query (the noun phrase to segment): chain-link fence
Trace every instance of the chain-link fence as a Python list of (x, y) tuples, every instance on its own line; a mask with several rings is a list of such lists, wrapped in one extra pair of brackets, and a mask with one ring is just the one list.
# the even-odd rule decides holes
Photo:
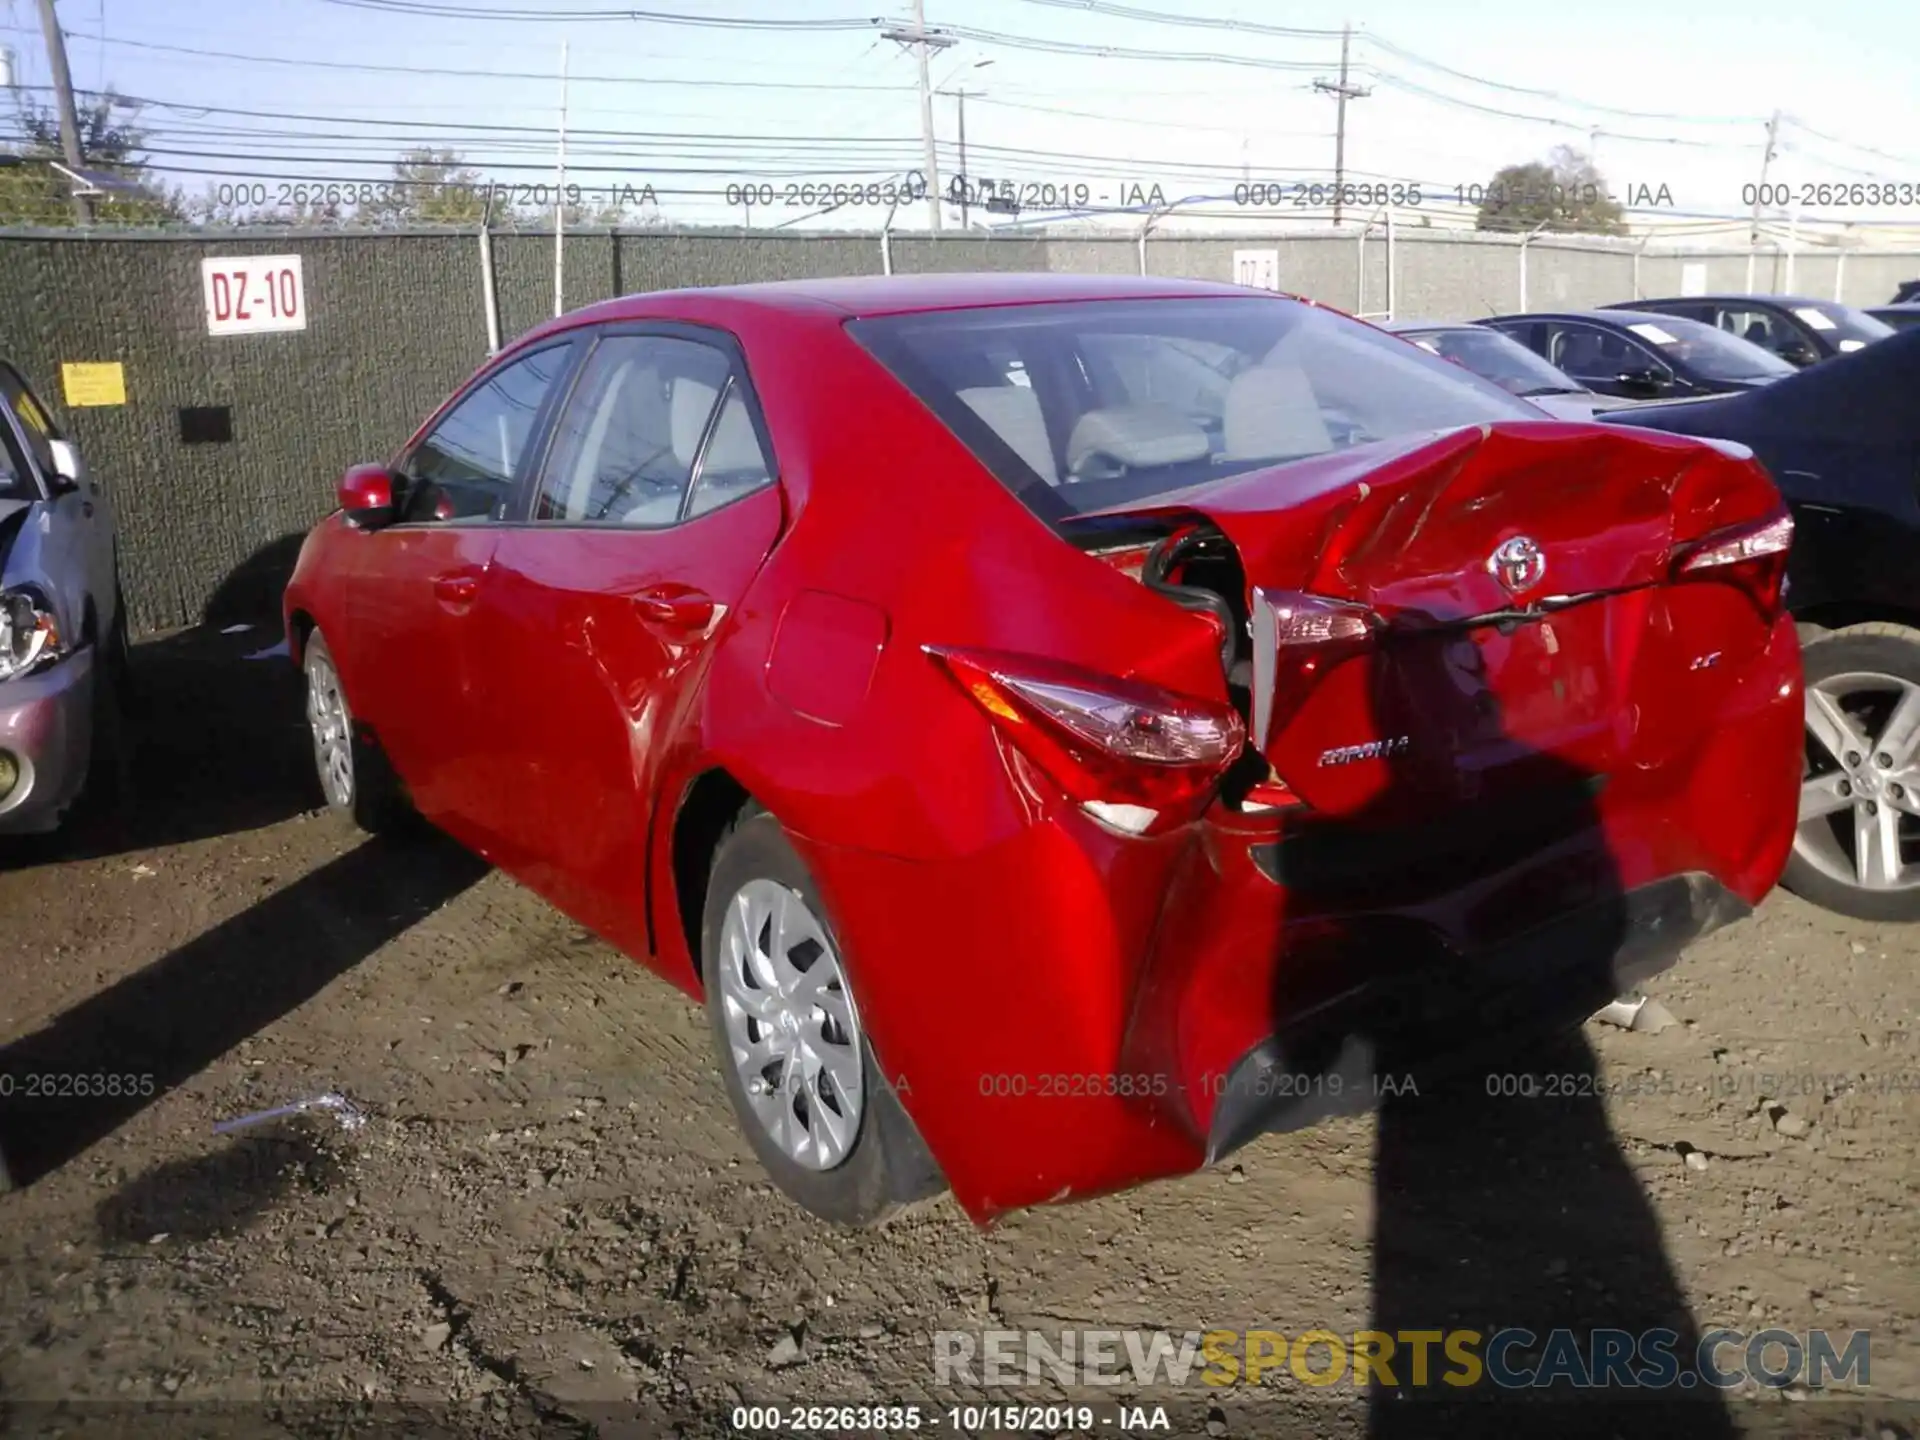
[[(346, 464), (390, 454), (425, 414), (487, 355), (491, 312), (504, 341), (553, 314), (556, 272), (554, 233), (506, 232), (482, 240), (471, 228), (349, 234), (306, 229), (80, 234), (70, 229), (0, 232), (0, 350), (48, 392), (117, 502), (126, 586), (135, 626), (147, 631), (198, 620), (252, 585), (270, 586), (303, 531), (330, 506), (334, 481)], [(568, 309), (623, 293), (828, 275), (990, 270), (1146, 274), (1264, 283), (1365, 315), (1456, 319), (1530, 308), (1570, 308), (1691, 291), (1793, 290), (1862, 303), (1883, 301), (1920, 270), (1920, 252), (1799, 255), (1770, 251), (1680, 251), (1619, 239), (1436, 233), (1375, 225), (1364, 230), (1264, 236), (882, 233), (733, 233), (591, 230), (565, 234), (561, 281)], [(277, 333), (240, 333), (215, 319), (208, 272), (249, 256), (298, 258), (299, 292), (273, 298), (284, 322)], [(69, 365), (112, 367), (117, 380), (102, 393), (72, 379)]]

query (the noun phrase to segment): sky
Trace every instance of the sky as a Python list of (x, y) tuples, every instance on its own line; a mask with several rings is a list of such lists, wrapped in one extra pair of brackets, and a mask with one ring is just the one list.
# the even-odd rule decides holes
[[(1593, 5), (1413, 0), (925, 0), (927, 25), (956, 39), (932, 57), (937, 167), (948, 184), (958, 166), (962, 88), (969, 176), (1018, 186), (1022, 222), (1206, 195), (1168, 222), (1219, 227), (1321, 221), (1334, 163), (1335, 100), (1313, 86), (1337, 78), (1343, 25), (1353, 25), (1350, 82), (1369, 92), (1349, 102), (1345, 160), (1361, 209), (1392, 202), (1401, 223), (1440, 223), (1501, 165), (1542, 158), (1557, 144), (1586, 149), (1637, 219), (1704, 231), (1746, 217), (1761, 172), (1769, 116), (1781, 112), (1767, 213), (1776, 226), (1920, 227), (1920, 53), (1911, 45), (1910, 0), (1615, 0)], [(379, 181), (405, 146), (451, 147), (492, 178), (524, 187), (554, 183), (564, 41), (568, 179), (592, 200), (651, 198), (664, 220), (800, 228), (877, 227), (889, 212), (884, 182), (925, 170), (915, 55), (878, 31), (910, 19), (910, 0), (647, 0), (637, 14), (629, 0), (58, 0), (76, 85), (143, 97), (152, 164), (189, 190), (243, 183), (272, 201), (299, 180)], [(14, 50), (13, 81), (42, 101), (49, 76), (33, 0), (0, 0), (0, 44)], [(823, 214), (835, 195), (808, 188), (857, 181), (875, 187)], [(926, 206), (913, 204), (894, 223), (925, 226)], [(15, 132), (10, 106), (0, 106), (0, 133)], [(972, 223), (1015, 223), (971, 208)]]

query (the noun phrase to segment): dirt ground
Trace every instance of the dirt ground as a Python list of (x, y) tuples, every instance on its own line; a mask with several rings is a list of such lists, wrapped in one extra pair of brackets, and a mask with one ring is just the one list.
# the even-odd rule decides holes
[[(315, 808), (291, 666), (243, 658), (277, 638), (262, 628), (229, 637), (200, 630), (138, 649), (148, 733), (132, 820), (100, 820), (58, 844), (9, 845), (0, 861), (0, 1073), (13, 1079), (0, 1124), (19, 1189), (0, 1199), (0, 1411), (9, 1434), (386, 1433), (726, 1434), (740, 1403), (918, 1403), (941, 1419), (960, 1400), (1060, 1399), (1058, 1392), (969, 1392), (934, 1383), (929, 1335), (940, 1329), (1396, 1329), (1479, 1324), (1871, 1331), (1871, 1392), (1842, 1399), (1743, 1390), (1718, 1403), (1609, 1421), (1592, 1433), (1910, 1435), (1920, 1414), (1920, 1221), (1914, 1205), (1920, 1111), (1920, 931), (1838, 920), (1784, 895), (1699, 946), (1651, 989), (1679, 1021), (1656, 1034), (1601, 1027), (1515, 1070), (1598, 1076), (1572, 1097), (1494, 1098), (1469, 1085), (1251, 1146), (1220, 1169), (1086, 1204), (1024, 1213), (982, 1233), (945, 1200), (870, 1234), (816, 1224), (770, 1189), (733, 1124), (697, 1006), (447, 842), (369, 842)], [(1420, 1401), (1302, 1384), (1281, 1372), (1259, 1387), (1097, 1395), (1167, 1407), (1171, 1432), (1234, 1436), (1465, 1433)], [(320, 1112), (217, 1135), (216, 1122), (333, 1090), (369, 1117), (351, 1132)], [(54, 1102), (22, 1095), (22, 1077), (50, 1072), (127, 1075), (130, 1094)], [(1481, 1418), (1487, 1431), (1574, 1434), (1591, 1407), (1548, 1402)]]

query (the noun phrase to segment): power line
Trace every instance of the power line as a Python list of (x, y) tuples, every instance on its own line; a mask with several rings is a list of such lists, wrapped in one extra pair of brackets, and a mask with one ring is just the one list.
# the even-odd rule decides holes
[(1362, 37), (1365, 42), (1404, 60), (1486, 88), (1553, 101), (1579, 110), (1636, 118), (1699, 124), (1756, 125), (1765, 123), (1765, 116), (1702, 116), (1637, 110), (1604, 105), (1564, 95), (1558, 92), (1508, 84), (1450, 67), (1394, 44), (1378, 34), (1363, 30)]
[(613, 22), (638, 22), (742, 30), (825, 31), (870, 30), (876, 21), (871, 17), (784, 19), (779, 18), (712, 16), (626, 9), (614, 10), (595, 9), (545, 10), (522, 8), (495, 9), (490, 7), (412, 0), (320, 0), (324, 3), (345, 7), (432, 18), (548, 23)]
[(1177, 14), (1114, 3), (1109, 0), (1023, 0), (1028, 4), (1187, 27), (1223, 30), (1288, 38), (1339, 38), (1343, 32), (1338, 29), (1319, 29), (1283, 26), (1219, 17)]
[(1214, 125), (1149, 118), (1118, 116), (1102, 113), (1002, 99), (987, 94), (976, 94), (971, 97), (990, 107), (1091, 119), (1111, 124), (1143, 126), (1158, 129), (1236, 135), (1255, 135), (1301, 139), (1331, 139), (1332, 132), (1252, 129), (1240, 126)]
[[(1021, 0), (1026, 4), (1087, 12), (1177, 27), (1212, 29), (1250, 35), (1265, 35), (1286, 38), (1339, 38), (1343, 31), (1280, 26), (1230, 17), (1187, 14), (1114, 3), (1109, 0)], [(1410, 62), (1478, 85), (1511, 93), (1552, 100), (1584, 110), (1636, 118), (1724, 124), (1760, 124), (1765, 117), (1695, 117), (1666, 112), (1640, 111), (1588, 102), (1553, 91), (1504, 83), (1442, 64), (1361, 27), (1362, 41)]]
[(967, 26), (946, 25), (938, 27), (939, 33), (961, 40), (1046, 53), (1161, 63), (1219, 64), (1268, 70), (1302, 72), (1326, 68), (1324, 62), (1287, 60), (1242, 54), (1145, 49), (1081, 42), (1059, 41)]
[[(113, 46), (208, 59), (365, 73), (380, 73), (487, 79), (537, 80), (551, 82), (552, 75), (541, 72), (506, 71), (361, 62), (329, 61), (303, 57), (266, 56), (119, 38), (112, 39), (72, 32), (76, 38), (96, 39)], [(747, 88), (903, 91), (908, 86), (678, 79), (630, 75), (571, 75), (569, 83)]]

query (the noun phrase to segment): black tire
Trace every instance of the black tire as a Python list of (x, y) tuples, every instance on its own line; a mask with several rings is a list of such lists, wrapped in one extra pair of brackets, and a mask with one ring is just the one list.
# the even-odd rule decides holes
[[(1872, 673), (1920, 687), (1920, 630), (1878, 621), (1830, 631), (1810, 643), (1802, 643), (1805, 681), (1809, 687), (1826, 678), (1851, 673)], [(1902, 890), (1871, 890), (1835, 877), (1801, 854), (1797, 844), (1782, 879), (1783, 887), (1819, 907), (1859, 919), (1889, 922), (1920, 922), (1920, 886)]]
[(907, 1207), (945, 1192), (945, 1181), (878, 1066), (870, 1044), (862, 1033), (862, 1103), (858, 1129), (847, 1155), (830, 1170), (804, 1168), (781, 1149), (751, 1108), (733, 1058), (723, 1018), (720, 977), (720, 938), (727, 909), (734, 896), (751, 880), (771, 880), (798, 893), (825, 929), (836, 953), (840, 945), (814, 882), (777, 821), (769, 812), (749, 805), (720, 839), (712, 865), (701, 930), (702, 980), (719, 1069), (740, 1126), (770, 1178), (792, 1200), (821, 1219), (849, 1226), (876, 1226)]
[[(339, 674), (323, 635), (316, 628), (304, 644), (302, 662), (310, 737), (314, 749), (315, 767), (321, 795), (328, 808), (348, 815), (356, 826), (370, 834), (386, 834), (407, 829), (417, 818), (400, 780), (369, 730), (352, 715)], [(325, 683), (320, 673), (330, 674), (344, 719), (351, 762), (344, 796), (330, 785), (314, 719), (315, 685)]]

